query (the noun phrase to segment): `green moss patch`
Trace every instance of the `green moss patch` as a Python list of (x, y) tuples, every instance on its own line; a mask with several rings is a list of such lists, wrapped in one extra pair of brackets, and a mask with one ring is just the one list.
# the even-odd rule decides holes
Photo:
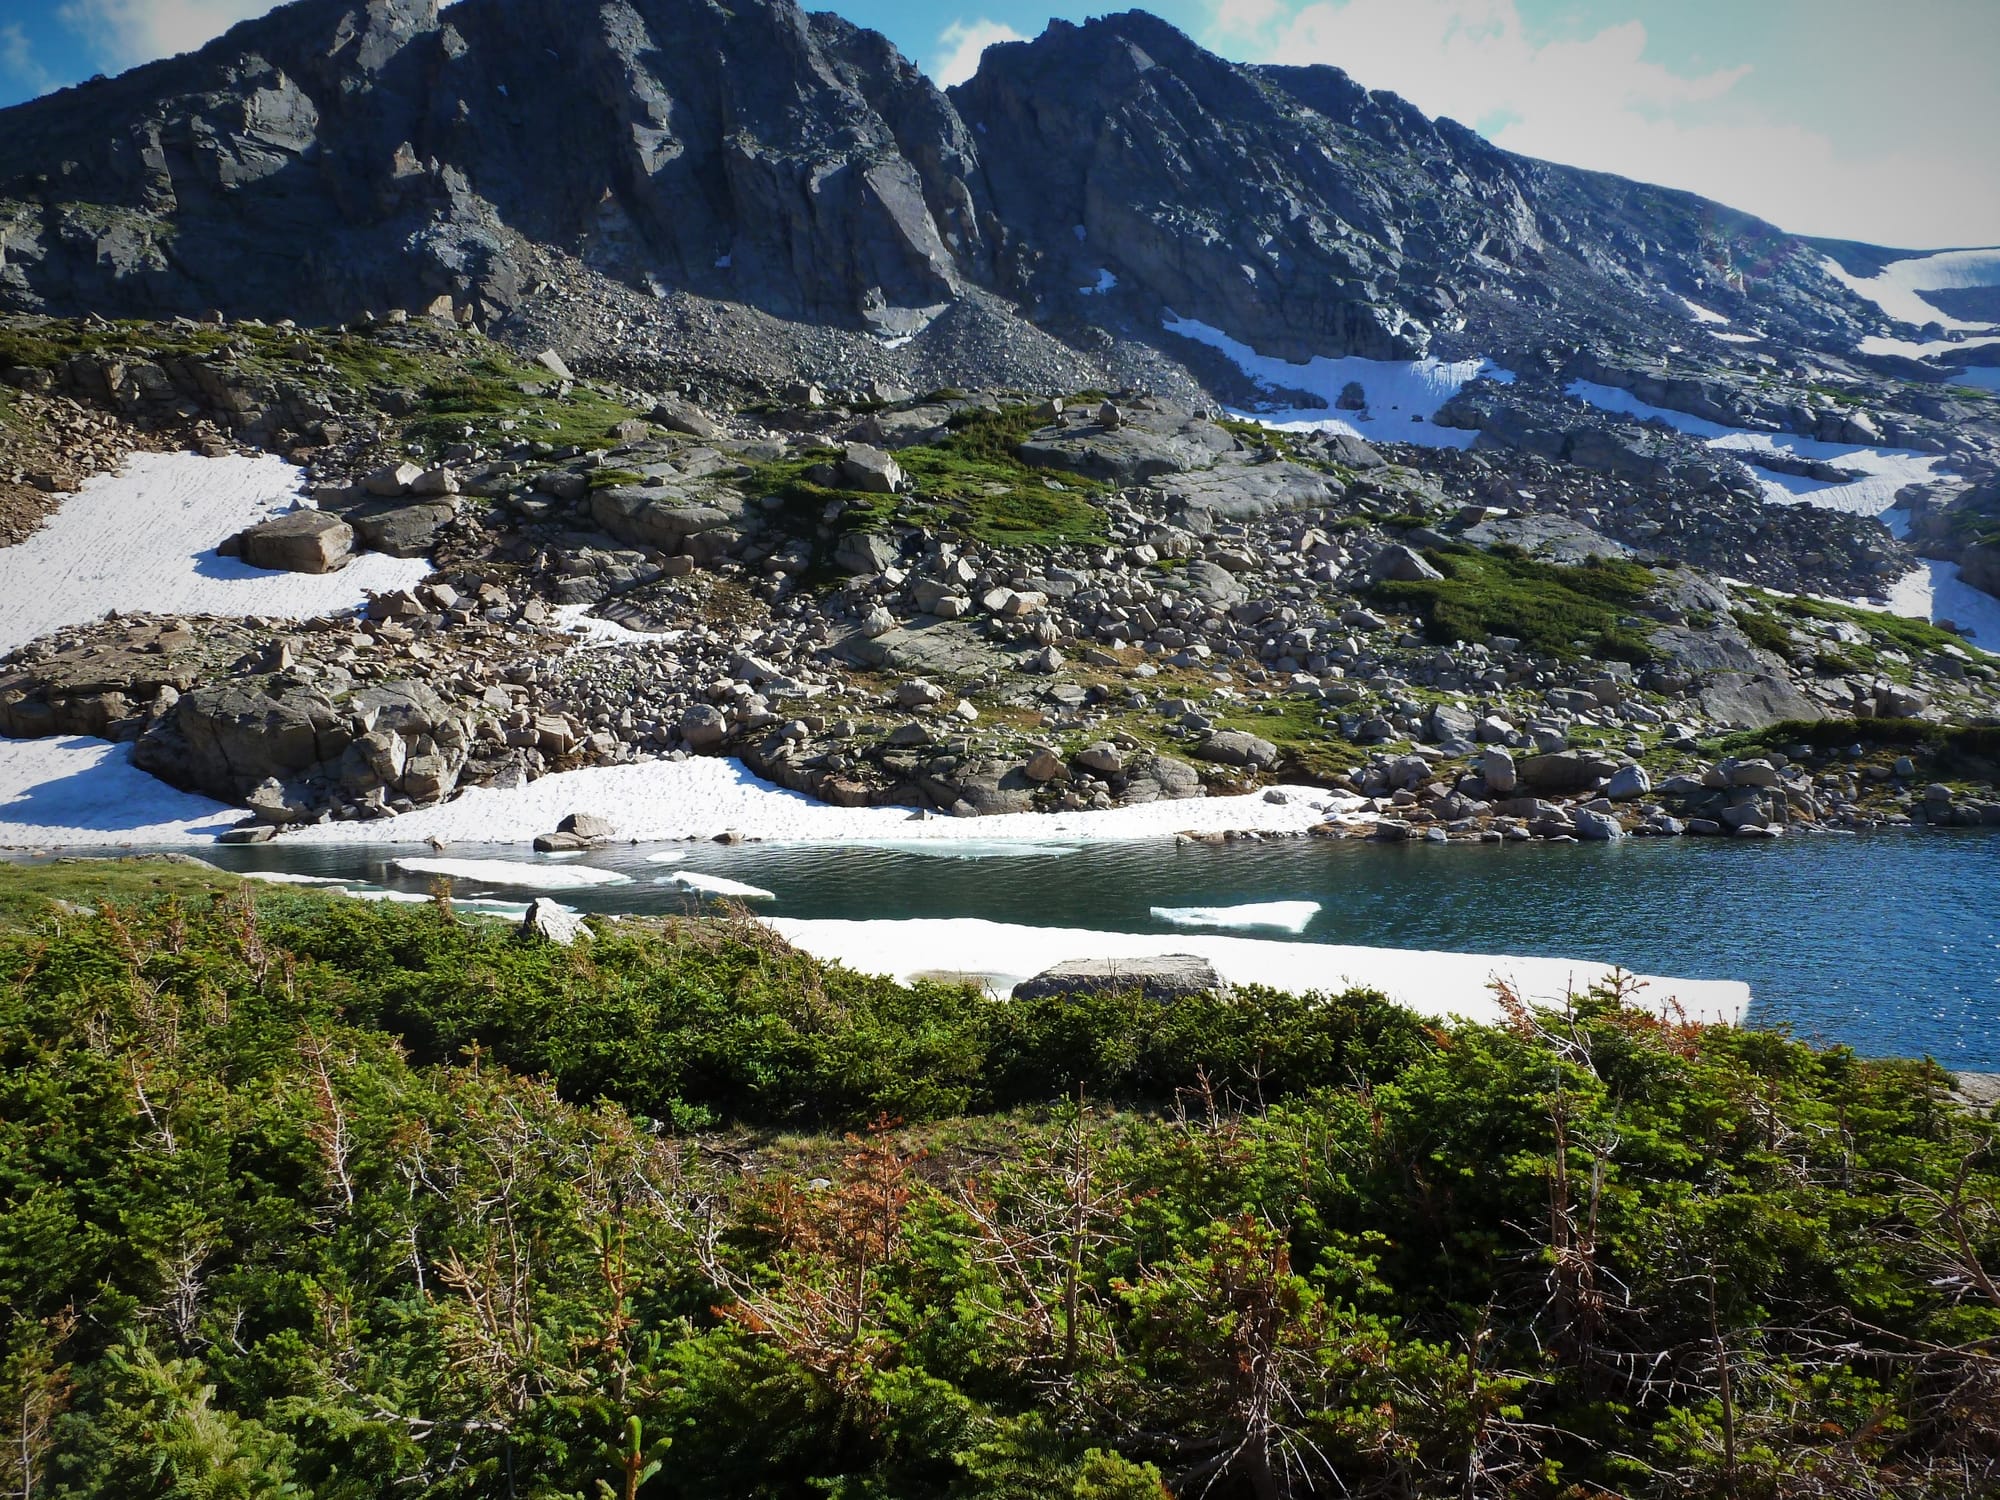
[(1371, 590), (1371, 597), (1388, 608), (1422, 617), (1429, 638), (1441, 644), (1482, 640), (1495, 635), (1519, 639), (1527, 649), (1564, 659), (1603, 658), (1639, 664), (1651, 660), (1650, 628), (1623, 623), (1629, 614), (1643, 603), (1657, 582), (1650, 569), (1622, 560), (1594, 558), (1573, 567), (1537, 561), (1515, 547), (1501, 547), (1485, 552), (1457, 543), (1424, 554), (1444, 576), (1438, 580), (1384, 582)]

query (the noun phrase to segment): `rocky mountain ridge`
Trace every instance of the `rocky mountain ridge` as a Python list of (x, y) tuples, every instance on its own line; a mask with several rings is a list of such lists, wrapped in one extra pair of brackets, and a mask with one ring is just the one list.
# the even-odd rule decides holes
[(1214, 325), (1271, 355), (1401, 357), (1469, 346), (1520, 365), (1591, 336), (1640, 337), (1665, 298), (1690, 297), (1753, 313), (1777, 343), (1842, 351), (1876, 322), (1875, 310), (1823, 270), (1823, 253), (1761, 221), (1689, 195), (1514, 156), (1329, 68), (1243, 67), (1216, 58), (1152, 16), (1134, 11), (990, 50), (971, 82), (944, 93), (877, 35), (785, 0), (507, 0), (301, 0), (187, 55), (0, 112), (0, 300), (26, 310), (155, 316), (207, 312), (324, 322), (447, 298), (483, 323), (503, 321), (572, 263), (628, 287), (748, 306), (778, 318), (900, 340), (974, 293), (991, 293), (1018, 321), (1087, 340), (1080, 325), (1129, 323), (1121, 335), (1156, 343), (1161, 308)]

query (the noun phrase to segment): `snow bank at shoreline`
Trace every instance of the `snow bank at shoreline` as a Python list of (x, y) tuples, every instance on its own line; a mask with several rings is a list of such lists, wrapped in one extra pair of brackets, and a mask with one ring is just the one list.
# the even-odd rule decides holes
[(130, 746), (76, 737), (27, 741), (0, 740), (0, 848), (69, 848), (123, 845), (204, 845), (245, 818), (244, 810), (178, 791), (130, 764)]
[[(281, 835), (286, 845), (419, 844), (523, 844), (553, 829), (569, 813), (590, 813), (609, 820), (621, 841), (709, 840), (729, 832), (761, 842), (963, 846), (1039, 845), (1042, 852), (1085, 841), (1172, 838), (1176, 833), (1297, 833), (1356, 808), (1359, 800), (1311, 787), (1280, 788), (1272, 794), (1153, 803), (1098, 812), (957, 819), (899, 808), (839, 809), (762, 781), (733, 759), (701, 758), (582, 770), (545, 777), (512, 791), (472, 788), (453, 802), (386, 820), (322, 824)], [(78, 738), (0, 742), (0, 847), (98, 847), (117, 844), (204, 845), (246, 816), (242, 810), (179, 792), (131, 766), (129, 747)]]
[(248, 527), (297, 507), (303, 472), (275, 456), (209, 458), (189, 453), (135, 453), (117, 473), (94, 476), (37, 531), (16, 546), (0, 548), (0, 655), (60, 628), (93, 621), (108, 612), (306, 618), (358, 608), (367, 594), (413, 587), (430, 573), (429, 561), (364, 553), (339, 572), (313, 575), (264, 571), (215, 553), (219, 543)]
[[(1141, 935), (1026, 926), (970, 919), (848, 921), (765, 919), (784, 939), (817, 958), (904, 981), (927, 973), (977, 976), (999, 994), (1063, 961), (1081, 958), (1132, 960), (1184, 954), (1206, 958), (1226, 981), (1292, 991), (1336, 993), (1351, 987), (1368, 987), (1421, 1014), (1493, 1021), (1503, 1016), (1491, 985), (1503, 979), (1530, 1001), (1554, 1002), (1611, 974), (1610, 965), (1561, 959), (1421, 952), (1190, 934)], [(1638, 1003), (1663, 1011), (1676, 1001), (1691, 1019), (1740, 1023), (1751, 1001), (1749, 986), (1740, 982), (1647, 978)]]

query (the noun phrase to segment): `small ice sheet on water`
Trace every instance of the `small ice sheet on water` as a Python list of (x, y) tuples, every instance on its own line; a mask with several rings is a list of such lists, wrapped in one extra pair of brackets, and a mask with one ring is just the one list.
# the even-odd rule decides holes
[(560, 867), (501, 860), (475, 860), (403, 858), (393, 862), (404, 873), (437, 875), (468, 880), (480, 884), (542, 890), (566, 889), (630, 883), (630, 877), (617, 872), (587, 867)]
[(1046, 858), (1080, 853), (1082, 845), (999, 840), (936, 839), (926, 840), (880, 841), (871, 847), (894, 853), (959, 860), (976, 860), (1014, 858)]
[(1321, 909), (1319, 902), (1291, 901), (1251, 904), (1229, 907), (1152, 908), (1153, 918), (1180, 927), (1233, 929), (1272, 929), (1301, 934)]
[(754, 886), (720, 877), (691, 872), (657, 878), (656, 884), (675, 887), (701, 894), (750, 900), (776, 900), (775, 893)]

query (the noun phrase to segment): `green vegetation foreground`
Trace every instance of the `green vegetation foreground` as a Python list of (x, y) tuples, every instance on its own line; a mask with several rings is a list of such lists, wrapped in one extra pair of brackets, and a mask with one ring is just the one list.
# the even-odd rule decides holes
[(0, 1492), (42, 1496), (894, 1497), (1429, 1496), (1978, 1496), (2000, 1491), (2000, 1215), (1992, 1124), (1953, 1106), (1934, 1066), (1868, 1063), (1764, 1033), (1662, 1024), (1599, 994), (1498, 1027), (1429, 1025), (1366, 994), (1303, 1000), (1264, 992), (1160, 1008), (1135, 998), (1005, 1005), (941, 984), (903, 987), (815, 964), (748, 923), (614, 924), (569, 952), (452, 913), (250, 890), (166, 865), (0, 870)]

